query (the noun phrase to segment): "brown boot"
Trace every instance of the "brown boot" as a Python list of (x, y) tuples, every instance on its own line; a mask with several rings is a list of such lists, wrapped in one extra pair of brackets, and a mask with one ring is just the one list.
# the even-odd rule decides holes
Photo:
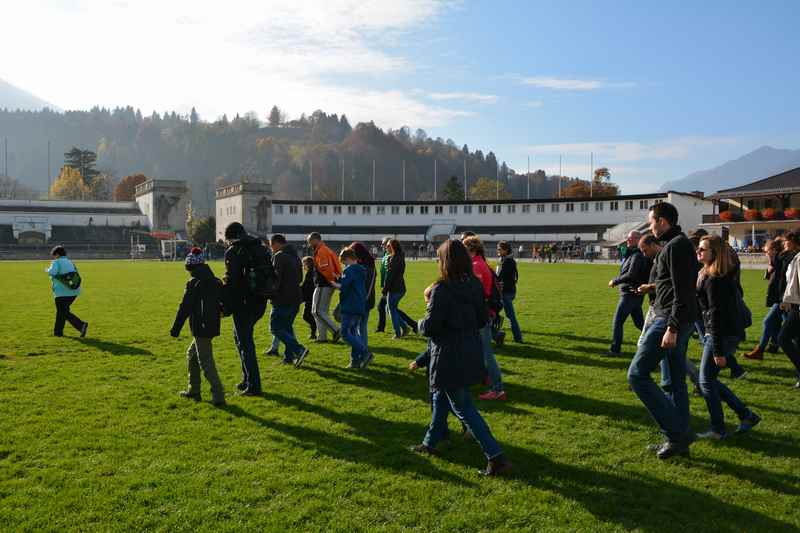
[(752, 351), (749, 352), (744, 354), (747, 359), (756, 360), (763, 360), (763, 352), (759, 347), (755, 347)]
[(507, 460), (503, 454), (489, 460), (486, 469), (479, 471), (481, 475), (494, 477), (509, 473), (512, 467), (511, 463)]

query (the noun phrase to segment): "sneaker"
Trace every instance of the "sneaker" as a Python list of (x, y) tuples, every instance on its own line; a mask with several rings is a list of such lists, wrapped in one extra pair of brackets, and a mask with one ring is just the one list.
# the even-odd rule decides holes
[(507, 460), (503, 454), (489, 460), (486, 469), (479, 471), (481, 475), (494, 477), (509, 473), (512, 467), (511, 463)]
[(83, 338), (85, 337), (89, 326), (88, 322), (84, 322), (81, 328), (80, 333), (80, 337)]
[(398, 340), (402, 338), (402, 335), (398, 336), (399, 335), (393, 335), (392, 338), (392, 340)]
[(646, 446), (646, 450), (653, 453), (657, 453), (660, 449), (666, 445), (668, 443), (665, 441), (662, 442), (650, 444)]
[(722, 440), (726, 438), (728, 434), (724, 433), (717, 432), (713, 430), (709, 430), (709, 431), (702, 433), (697, 434), (697, 439), (706, 440)]
[(775, 354), (779, 353), (780, 347), (779, 345), (774, 343), (770, 343), (767, 348), (766, 352), (771, 354)]
[(416, 322), (412, 322), (410, 325), (411, 330), (413, 331), (415, 335), (419, 334), (419, 330), (418, 325)]
[(702, 391), (699, 386), (700, 385), (694, 385), (693, 394), (694, 396), (698, 397), (702, 397), (703, 395)]
[(264, 356), (280, 356), (280, 354), (279, 350), (275, 349), (269, 349), (264, 351)]
[(361, 367), (361, 362), (351, 361), (345, 367), (345, 369), (360, 369)]
[(798, 380), (794, 386), (795, 389), (800, 389), (800, 379), (799, 382)]
[(604, 354), (605, 356), (614, 357), (618, 357), (622, 355), (622, 352), (620, 351), (616, 351), (609, 349)]
[(656, 453), (658, 459), (665, 460), (678, 455), (687, 457), (690, 455), (689, 444), (684, 442), (678, 442), (666, 441)]
[(753, 360), (763, 360), (763, 351), (758, 347), (755, 348), (749, 352), (744, 354), (745, 358)]
[(416, 444), (418, 445), (413, 445), (409, 447), (410, 451), (421, 454), (435, 456), (439, 455), (435, 449), (428, 446), (424, 444)]
[(507, 400), (507, 396), (505, 391), (488, 391), (478, 396), (480, 400), (494, 400), (503, 401)]
[(362, 369), (366, 369), (371, 362), (373, 361), (374, 357), (374, 355), (370, 352), (368, 352), (364, 359), (361, 363), (360, 368)]
[(309, 349), (305, 348), (304, 348), (302, 352), (297, 357), (294, 362), (295, 366), (295, 367), (299, 368), (304, 362), (306, 358), (309, 354), (310, 353)]
[(341, 332), (342, 331), (338, 330), (337, 331), (333, 333), (332, 341), (333, 343), (337, 343), (340, 340), (341, 336)]
[(193, 393), (187, 390), (183, 390), (178, 392), (179, 396), (185, 399), (189, 399), (194, 401), (197, 402), (201, 401), (201, 396), (198, 394)]
[(502, 347), (504, 344), (506, 335), (505, 332), (499, 332), (496, 338), (495, 337), (495, 342), (498, 347)]
[(402, 330), (402, 336), (405, 337), (409, 335), (410, 328), (406, 326), (405, 326), (401, 328)]
[(238, 391), (243, 391), (247, 389), (247, 385), (245, 382), (241, 382), (237, 384), (236, 387)]
[(263, 395), (262, 391), (256, 391), (248, 389), (245, 389), (239, 393), (240, 396), (257, 397), (259, 397)]
[(386, 331), (383, 329), (377, 329), (373, 332), (376, 333), (383, 333)]
[(735, 373), (733, 369), (731, 369), (731, 379), (737, 380), (746, 378), (747, 373), (748, 372), (741, 367), (738, 367), (739, 371)]
[(308, 338), (308, 340), (315, 341), (317, 338), (318, 337), (314, 334), (310, 334)]
[(735, 434), (740, 434), (747, 433), (760, 423), (761, 417), (756, 414), (751, 412), (750, 415), (740, 420), (740, 424), (735, 431)]
[(222, 398), (212, 399), (211, 404), (215, 407), (221, 407), (226, 405), (226, 401), (225, 401), (224, 397)]

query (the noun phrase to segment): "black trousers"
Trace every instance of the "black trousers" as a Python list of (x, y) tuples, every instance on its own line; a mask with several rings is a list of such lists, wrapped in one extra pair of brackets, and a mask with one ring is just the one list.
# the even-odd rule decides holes
[[(377, 331), (384, 331), (385, 329), (387, 317), (387, 308), (388, 300), (386, 295), (383, 295), (378, 305), (379, 321), (378, 319)], [(416, 328), (417, 322), (398, 308), (398, 312), (402, 320), (412, 329)]]
[(312, 312), (312, 302), (304, 302), (303, 319), (309, 324), (312, 336), (316, 337), (316, 332), (317, 328), (315, 319)]
[(65, 323), (68, 322), (78, 331), (80, 331), (85, 323), (75, 315), (71, 313), (70, 308), (71, 304), (75, 301), (76, 296), (72, 296), (70, 297), (59, 297), (55, 298), (56, 314), (54, 329), (54, 335), (59, 336), (63, 335)]
[(778, 338), (779, 343), (784, 352), (794, 365), (799, 378), (800, 378), (800, 313), (797, 306), (793, 305), (782, 325)]

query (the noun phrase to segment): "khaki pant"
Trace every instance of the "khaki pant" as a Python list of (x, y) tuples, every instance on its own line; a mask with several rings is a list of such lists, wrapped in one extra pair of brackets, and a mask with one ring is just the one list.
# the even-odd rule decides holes
[(189, 375), (189, 383), (187, 391), (192, 395), (199, 397), (201, 396), (201, 369), (211, 388), (212, 401), (217, 402), (224, 401), (224, 391), (215, 364), (213, 356), (212, 338), (195, 337), (187, 350), (187, 363)]

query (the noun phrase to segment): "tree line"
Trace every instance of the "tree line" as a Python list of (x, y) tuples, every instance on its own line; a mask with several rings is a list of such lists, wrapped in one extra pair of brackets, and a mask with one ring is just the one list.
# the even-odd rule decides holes
[[(290, 120), (276, 105), (267, 112), (268, 122), (262, 125), (255, 113), (220, 118), (212, 122), (202, 121), (194, 108), (185, 116), (172, 111), (145, 115), (131, 107), (108, 109), (96, 107), (88, 111), (0, 111), (0, 136), (9, 138), (8, 168), (15, 186), (0, 187), (0, 196), (5, 191), (43, 191), (66, 172), (80, 175), (83, 185), (72, 175), (73, 193), (88, 199), (115, 199), (114, 188), (131, 175), (186, 180), (192, 188), (194, 205), (203, 210), (212, 207), (215, 187), (245, 179), (272, 181), (275, 198), (304, 199), (313, 193), (315, 199), (367, 200), (372, 198), (373, 179), (376, 199), (403, 198), (410, 200), (428, 200), (434, 198), (434, 173), (437, 177), (436, 198), (463, 199), (465, 169), (470, 198), (487, 200), (496, 196), (525, 198), (532, 185), (534, 197), (556, 196), (558, 177), (548, 176), (541, 170), (528, 176), (517, 173), (493, 153), (458, 145), (451, 139), (429, 137), (424, 130), (405, 127), (384, 131), (371, 122), (351, 126), (346, 116), (319, 111)], [(96, 157), (90, 164), (67, 157), (73, 150)], [(52, 178), (48, 179), (48, 141), (50, 146), (49, 167)], [(67, 154), (63, 162), (59, 154)]]

